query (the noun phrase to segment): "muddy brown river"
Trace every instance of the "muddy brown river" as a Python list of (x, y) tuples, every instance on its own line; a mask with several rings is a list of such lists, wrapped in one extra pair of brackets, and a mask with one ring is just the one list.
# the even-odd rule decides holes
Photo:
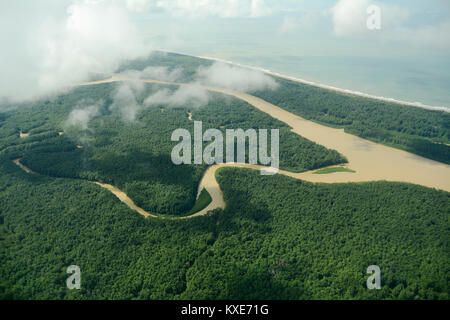
[[(338, 151), (350, 161), (346, 167), (357, 172), (338, 172), (327, 174), (316, 174), (312, 172), (296, 173), (281, 170), (277, 173), (294, 178), (312, 182), (331, 183), (363, 182), (370, 181), (389, 181), (406, 182), (443, 190), (450, 192), (450, 166), (445, 164), (424, 158), (411, 153), (372, 142), (347, 133), (342, 129), (337, 129), (318, 124), (300, 117), (279, 107), (251, 95), (237, 91), (198, 85), (204, 89), (229, 95), (245, 101), (259, 110), (283, 122), (291, 127), (293, 132), (303, 137), (326, 147)], [(224, 208), (225, 204), (221, 190), (215, 178), (215, 172), (222, 167), (234, 167), (259, 169), (263, 167), (246, 164), (222, 164), (209, 167), (200, 182), (199, 189), (205, 188), (211, 195), (212, 201), (205, 209), (193, 215), (175, 219), (184, 219), (207, 214), (211, 210), (218, 208)], [(128, 206), (135, 211), (146, 217), (157, 217), (136, 206), (132, 200), (124, 193), (113, 186), (94, 182), (100, 186), (109, 190)], [(130, 79), (115, 74), (111, 79), (83, 83), (79, 86), (84, 86), (123, 81), (139, 81), (147, 83), (152, 83), (172, 85), (183, 85), (185, 84), (151, 80), (142, 80)], [(19, 161), (15, 162), (20, 165)]]

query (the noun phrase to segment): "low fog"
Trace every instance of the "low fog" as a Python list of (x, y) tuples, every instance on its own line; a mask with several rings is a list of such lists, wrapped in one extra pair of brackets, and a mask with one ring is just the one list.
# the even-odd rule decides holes
[[(20, 1), (1, 1), (0, 6), (0, 33), (4, 43), (9, 44), (0, 50), (0, 102), (16, 106), (23, 102), (64, 93), (78, 84), (89, 80), (93, 74), (113, 74), (122, 62), (148, 56), (152, 49), (144, 45), (144, 36), (138, 32), (135, 24), (130, 18), (139, 4), (143, 5), (149, 1), (96, 1), (88, 0), (80, 1), (64, 0), (60, 1), (44, 0), (38, 2)], [(119, 75), (130, 80), (116, 84), (111, 98), (114, 102), (108, 107), (112, 111), (119, 112), (124, 122), (133, 122), (141, 110), (157, 105), (201, 107), (210, 102), (211, 96), (201, 85), (218, 87), (246, 92), (256, 90), (277, 88), (277, 84), (271, 77), (263, 73), (217, 62), (209, 67), (200, 67), (197, 71), (196, 80), (172, 90), (163, 89), (144, 97), (144, 104), (140, 103), (146, 85), (139, 80), (151, 79), (169, 82), (181, 82), (183, 78), (183, 69), (158, 66), (147, 67), (143, 71), (127, 70)], [(89, 130), (89, 121), (101, 115), (99, 111), (104, 101), (100, 101), (89, 105), (78, 103), (64, 124), (65, 127), (76, 127), (84, 131)]]
[(3, 45), (0, 51), (0, 97), (10, 102), (20, 102), (61, 92), (80, 82), (87, 80), (92, 73), (113, 73), (123, 60), (136, 58), (148, 54), (148, 49), (144, 46), (142, 38), (131, 21), (126, 7), (119, 2), (105, 1), (54, 1), (50, 0), (34, 1), (18, 1), (0, 1), (0, 33)]
[[(14, 103), (18, 103), (64, 92), (78, 83), (89, 80), (92, 74), (113, 74), (122, 62), (146, 56), (151, 53), (151, 48), (144, 44), (144, 36), (138, 30), (130, 15), (140, 4), (144, 6), (148, 1), (97, 1), (89, 0), (79, 1), (67, 0), (55, 1), (51, 0), (31, 1), (0, 1), (0, 33), (2, 41), (5, 44), (0, 52), (0, 68), (2, 72), (0, 79), (0, 101)], [(230, 87), (234, 81), (242, 78), (237, 70), (230, 70), (230, 67), (216, 65), (214, 69), (201, 71), (202, 81), (226, 87)], [(179, 69), (168, 71), (167, 67), (150, 67), (139, 73), (139, 77), (157, 79), (165, 81), (178, 81), (182, 75)], [(237, 77), (227, 79), (227, 74), (231, 71), (230, 75)], [(243, 88), (239, 83), (232, 88)], [(221, 73), (225, 76), (215, 76)]]
[(131, 70), (126, 70), (117, 75), (121, 76), (119, 77), (135, 80), (142, 80), (149, 79), (170, 82), (178, 82), (182, 79), (183, 73), (183, 68), (176, 68), (170, 71), (168, 67), (156, 66), (146, 67), (143, 71)]
[(137, 101), (137, 97), (142, 93), (145, 88), (144, 83), (137, 81), (128, 81), (126, 82), (120, 82), (117, 86), (113, 98), (113, 103), (110, 107), (110, 111), (117, 110), (121, 113), (122, 117), (125, 122), (130, 122), (135, 121), (137, 115), (139, 111), (141, 111), (142, 107)]
[(202, 84), (209, 86), (224, 88), (244, 92), (248, 92), (267, 89), (271, 90), (275, 89), (279, 86), (273, 78), (257, 70), (246, 69), (229, 64), (220, 62), (216, 62), (211, 67), (200, 67), (197, 72), (198, 76), (198, 81)]
[(84, 131), (89, 130), (89, 123), (92, 119), (100, 114), (100, 104), (94, 104), (82, 106), (83, 102), (72, 111), (63, 126), (66, 130), (74, 127), (79, 130)]
[(272, 90), (278, 87), (277, 82), (271, 77), (259, 71), (247, 69), (220, 62), (216, 62), (208, 67), (199, 67), (196, 72), (195, 80), (190, 83), (180, 85), (177, 89), (173, 90), (165, 89), (158, 90), (145, 98), (143, 106), (137, 104), (137, 96), (143, 92), (144, 83), (139, 80), (157, 80), (165, 82), (180, 82), (183, 71), (180, 67), (170, 71), (167, 67), (151, 67), (147, 68), (142, 71), (130, 70), (121, 73), (119, 76), (130, 80), (120, 83), (113, 98), (114, 102), (111, 108), (120, 110), (125, 121), (132, 121), (136, 118), (136, 114), (144, 108), (160, 105), (164, 105), (168, 107), (174, 107), (187, 106), (191, 108), (198, 108), (208, 104), (212, 96), (203, 86), (208, 86), (240, 91), (243, 92), (249, 92), (259, 90)]
[(195, 85), (182, 85), (172, 93), (169, 90), (165, 89), (160, 90), (153, 94), (148, 97), (143, 103), (147, 106), (156, 105), (160, 105), (165, 104), (169, 106), (179, 106), (188, 105), (194, 107), (199, 107), (203, 106), (207, 104), (210, 98), (208, 91), (199, 87)]

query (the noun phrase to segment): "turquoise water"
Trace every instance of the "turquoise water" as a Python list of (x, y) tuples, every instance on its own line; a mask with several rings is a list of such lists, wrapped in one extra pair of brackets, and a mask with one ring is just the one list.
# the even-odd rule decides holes
[(215, 54), (222, 58), (236, 62), (260, 67), (291, 76), (300, 78), (345, 89), (412, 102), (420, 102), (427, 105), (450, 107), (450, 63), (446, 61), (438, 61), (422, 62), (419, 66), (410, 61), (406, 61), (370, 58), (334, 57), (324, 56), (320, 57), (308, 56), (280, 56), (276, 57), (266, 56), (252, 56), (227, 55)]

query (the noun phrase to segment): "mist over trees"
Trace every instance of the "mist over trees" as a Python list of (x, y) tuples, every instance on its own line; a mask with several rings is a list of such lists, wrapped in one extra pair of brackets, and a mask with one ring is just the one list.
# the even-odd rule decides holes
[[(405, 183), (376, 182), (339, 184), (315, 184), (280, 176), (263, 177), (257, 170), (229, 168), (220, 169), (216, 175), (228, 206), (209, 215), (186, 220), (145, 219), (122, 203), (110, 192), (90, 182), (94, 180), (115, 185), (124, 191), (141, 207), (148, 211), (173, 216), (187, 215), (194, 205), (198, 184), (207, 165), (174, 166), (169, 154), (176, 143), (169, 140), (175, 128), (185, 128), (193, 134), (193, 122), (187, 117), (190, 112), (194, 120), (202, 121), (204, 129), (275, 128), (280, 130), (280, 169), (299, 172), (346, 162), (344, 156), (292, 133), (289, 127), (235, 98), (209, 93), (207, 101), (200, 107), (191, 101), (175, 105), (165, 100), (146, 100), (159, 92), (165, 92), (165, 98), (173, 97), (179, 88), (175, 86), (150, 84), (125, 87), (121, 83), (79, 87), (65, 94), (26, 103), (0, 115), (0, 299), (448, 299), (449, 220), (450, 193)], [(359, 130), (375, 140), (382, 137), (369, 132), (387, 134), (382, 143), (396, 143), (406, 149), (409, 139), (424, 139), (426, 145), (448, 143), (448, 118), (446, 114), (339, 94), (276, 79), (279, 87), (256, 94), (308, 119), (350, 130)], [(165, 68), (151, 71), (192, 82), (204, 60), (168, 54), (129, 63), (139, 71), (155, 64)], [(73, 264), (80, 266), (82, 275), (81, 291), (66, 288), (67, 267)], [(368, 290), (366, 268), (374, 264), (381, 268), (382, 290)], [(19, 158), (37, 174), (26, 173), (11, 161)], [(424, 153), (447, 162), (446, 149), (439, 149), (437, 153)]]

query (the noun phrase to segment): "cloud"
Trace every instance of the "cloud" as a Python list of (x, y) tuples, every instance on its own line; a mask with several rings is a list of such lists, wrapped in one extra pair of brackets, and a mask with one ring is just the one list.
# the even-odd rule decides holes
[[(273, 78), (259, 71), (246, 69), (220, 62), (217, 62), (208, 67), (199, 67), (197, 70), (197, 79), (191, 83), (179, 86), (176, 90), (162, 89), (150, 94), (144, 101), (144, 106), (139, 106), (136, 101), (136, 95), (141, 93), (143, 89), (137, 90), (133, 90), (127, 87), (128, 82), (124, 82), (119, 88), (114, 98), (114, 103), (110, 109), (120, 109), (124, 115), (124, 118), (129, 121), (134, 121), (137, 112), (146, 107), (157, 105), (166, 105), (170, 107), (174, 107), (187, 106), (196, 108), (206, 105), (209, 101), (211, 96), (207, 90), (200, 86), (207, 85), (246, 92), (259, 90), (274, 89), (279, 86)], [(152, 79), (171, 82), (175, 82), (181, 79), (183, 69), (175, 69), (171, 71), (165, 67), (149, 67), (142, 71), (130, 70), (121, 74), (130, 79)], [(138, 81), (131, 81), (130, 83), (143, 84)]]
[[(211, 95), (202, 85), (209, 85), (246, 92), (251, 91), (277, 88), (278, 84), (269, 76), (259, 71), (246, 69), (220, 62), (216, 62), (211, 67), (199, 67), (197, 71), (197, 80), (189, 84), (180, 85), (176, 90), (162, 89), (150, 94), (141, 105), (140, 101), (144, 93), (146, 84), (139, 80), (146, 79), (152, 79), (171, 82), (175, 82), (181, 79), (183, 71), (182, 69), (176, 69), (170, 70), (166, 67), (148, 67), (142, 71), (132, 70), (128, 70), (120, 74), (128, 81), (119, 82), (112, 96), (113, 102), (109, 108), (112, 111), (116, 110), (120, 113), (125, 122), (132, 122), (136, 120), (138, 113), (147, 107), (158, 105), (165, 105), (171, 107), (191, 107), (196, 108), (204, 106), (209, 102)], [(90, 109), (77, 109), (71, 117), (69, 123), (85, 123), (82, 127), (85, 130), (90, 119), (99, 114), (87, 111), (94, 111)], [(81, 119), (76, 121), (73, 119)]]
[(176, 68), (171, 70), (167, 67), (153, 66), (152, 67), (148, 67), (141, 71), (133, 70), (128, 70), (121, 73), (121, 75), (131, 79), (148, 79), (164, 81), (170, 82), (174, 82), (181, 81), (183, 76), (183, 68)]
[(144, 108), (138, 103), (137, 98), (141, 95), (145, 88), (145, 84), (139, 81), (134, 81), (130, 80), (125, 82), (120, 82), (117, 86), (113, 96), (113, 102), (109, 109), (112, 110), (117, 110), (121, 113), (122, 117), (125, 122), (131, 122), (135, 121), (138, 113)]
[[(197, 70), (197, 80), (189, 84), (181, 85), (175, 90), (163, 89), (149, 95), (144, 102), (144, 106), (161, 105), (166, 105), (172, 107), (182, 106), (199, 107), (206, 105), (209, 101), (211, 96), (207, 90), (200, 86), (206, 85), (230, 89), (245, 92), (269, 89), (274, 89), (279, 86), (274, 79), (260, 71), (245, 69), (221, 62), (217, 62), (208, 67), (199, 67)], [(125, 75), (132, 79), (155, 79), (164, 81), (175, 82), (181, 78), (182, 72), (181, 68), (170, 71), (165, 67), (150, 67), (141, 72), (135, 70), (126, 72)], [(128, 101), (128, 105), (133, 105), (133, 101)]]
[(414, 29), (401, 27), (397, 28), (395, 32), (391, 33), (390, 38), (393, 41), (398, 41), (407, 42), (415, 46), (422, 47), (433, 47), (446, 49), (450, 49), (450, 19), (449, 19), (441, 23), (434, 25), (428, 25), (419, 27)]
[(366, 11), (370, 4), (370, 0), (339, 0), (336, 4), (330, 11), (332, 15), (333, 24), (334, 28), (334, 33), (339, 36), (347, 36), (358, 35), (363, 34), (367, 32), (366, 22), (368, 17)]
[(99, 115), (100, 108), (96, 103), (95, 105), (90, 105), (85, 107), (72, 110), (64, 124), (65, 128), (73, 127), (77, 127), (83, 131), (85, 131), (89, 129), (88, 125), (91, 120), (95, 117)]
[(371, 32), (367, 27), (367, 21), (373, 11), (368, 12), (369, 8), (374, 5), (380, 9), (381, 25), (381, 30), (390, 30), (402, 24), (408, 18), (410, 14), (408, 10), (398, 6), (375, 2), (368, 0), (340, 0), (330, 11), (332, 17), (334, 32), (337, 36), (349, 36), (366, 35)]
[(167, 67), (148, 67), (142, 71), (141, 76), (142, 78), (147, 79), (157, 79), (163, 81), (174, 82), (178, 81), (182, 78), (183, 74), (183, 70), (181, 68), (177, 68), (170, 71)]
[(265, 0), (252, 0), (251, 7), (251, 15), (249, 16), (256, 18), (262, 17), (269, 16), (272, 12), (271, 8), (263, 1)]
[[(450, 48), (450, 19), (439, 21), (433, 24), (425, 24), (421, 21), (415, 21), (412, 14), (407, 8), (403, 8), (396, 5), (376, 2), (368, 0), (340, 0), (334, 7), (329, 10), (333, 23), (334, 35), (341, 37), (352, 37), (371, 36), (371, 39), (408, 44), (413, 46), (424, 47)], [(380, 7), (381, 29), (376, 31), (372, 31), (367, 28), (367, 20), (369, 17), (367, 10), (372, 4)]]
[(249, 92), (259, 90), (263, 90), (270, 89), (268, 90), (276, 89), (278, 86), (277, 82), (271, 77), (259, 71), (241, 68), (233, 65), (220, 62), (217, 62), (209, 67), (200, 67), (197, 72), (198, 80), (201, 84), (245, 92)]
[(258, 18), (270, 15), (272, 12), (271, 8), (266, 4), (264, 0), (160, 0), (156, 1), (148, 1), (148, 3), (150, 10), (162, 10), (170, 12), (173, 16), (180, 17), (188, 17), (193, 18), (214, 16), (224, 18), (234, 18), (243, 17)]
[(189, 85), (182, 85), (176, 90), (172, 92), (168, 89), (164, 89), (160, 90), (146, 98), (143, 104), (147, 106), (156, 105), (166, 105), (174, 107), (179, 106), (184, 106), (188, 105), (194, 107), (200, 107), (205, 105), (208, 103), (210, 96), (207, 90), (200, 88), (198, 85), (193, 84)]
[(147, 0), (126, 0), (126, 6), (129, 11), (140, 13), (148, 11), (151, 7), (151, 1)]
[(110, 1), (58, 2), (45, 0), (37, 2), (7, 1), (0, 3), (0, 36), (7, 45), (0, 50), (0, 97), (6, 97), (13, 101), (22, 101), (49, 94), (57, 93), (77, 83), (88, 79), (92, 72), (103, 73), (113, 73), (122, 60), (133, 59), (148, 53), (137, 30), (129, 18), (127, 9), (122, 5)]

